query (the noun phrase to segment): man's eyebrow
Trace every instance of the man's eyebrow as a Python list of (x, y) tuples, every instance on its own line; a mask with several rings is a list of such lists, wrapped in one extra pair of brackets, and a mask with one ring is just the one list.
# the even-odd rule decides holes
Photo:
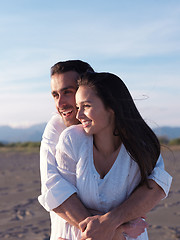
[[(77, 90), (74, 86), (68, 86), (66, 87), (61, 89), (60, 92), (62, 92), (70, 89)], [(54, 94), (58, 92), (59, 91), (54, 90), (56, 91), (53, 91), (50, 93)]]
[(53, 95), (57, 93), (57, 91), (52, 91), (51, 94)]
[(68, 86), (66, 87), (61, 89), (61, 91), (64, 91), (70, 89), (76, 89), (74, 90), (78, 89), (73, 86)]

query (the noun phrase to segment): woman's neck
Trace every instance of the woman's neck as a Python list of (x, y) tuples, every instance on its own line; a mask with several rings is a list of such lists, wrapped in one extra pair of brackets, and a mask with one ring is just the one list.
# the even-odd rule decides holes
[(105, 156), (111, 155), (114, 152), (119, 148), (121, 144), (121, 140), (119, 136), (115, 136), (114, 137), (113, 132), (109, 132), (111, 133), (101, 133), (93, 135), (93, 142), (94, 146), (98, 152)]

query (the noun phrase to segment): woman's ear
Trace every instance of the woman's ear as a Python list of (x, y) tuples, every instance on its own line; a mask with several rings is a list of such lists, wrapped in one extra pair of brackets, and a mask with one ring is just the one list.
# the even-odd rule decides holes
[(114, 115), (114, 110), (112, 108), (108, 108), (108, 111)]
[(109, 108), (108, 107), (109, 116), (111, 120), (110, 119), (111, 123), (112, 124), (114, 125), (115, 121), (115, 114), (113, 109)]

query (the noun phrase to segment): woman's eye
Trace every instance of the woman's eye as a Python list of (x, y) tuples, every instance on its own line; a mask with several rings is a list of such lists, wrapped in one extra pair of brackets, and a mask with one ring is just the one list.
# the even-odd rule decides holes
[(85, 107), (83, 108), (89, 108), (91, 106), (87, 104), (83, 106)]

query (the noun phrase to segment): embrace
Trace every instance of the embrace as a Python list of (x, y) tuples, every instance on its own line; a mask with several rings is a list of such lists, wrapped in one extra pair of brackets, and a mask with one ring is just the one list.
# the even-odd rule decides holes
[(133, 239), (144, 240), (148, 239), (147, 231), (146, 214), (163, 199), (167, 196), (171, 185), (172, 177), (165, 171), (159, 142), (156, 136), (143, 119), (136, 107), (131, 95), (124, 82), (116, 75), (106, 72), (96, 73), (88, 63), (78, 60), (70, 60), (63, 62), (57, 62), (51, 69), (51, 89), (57, 111), (52, 117), (46, 126), (41, 144), (40, 155), (41, 185), (41, 194), (38, 199), (41, 205), (50, 212), (51, 222), (51, 240), (106, 240), (116, 240)]

